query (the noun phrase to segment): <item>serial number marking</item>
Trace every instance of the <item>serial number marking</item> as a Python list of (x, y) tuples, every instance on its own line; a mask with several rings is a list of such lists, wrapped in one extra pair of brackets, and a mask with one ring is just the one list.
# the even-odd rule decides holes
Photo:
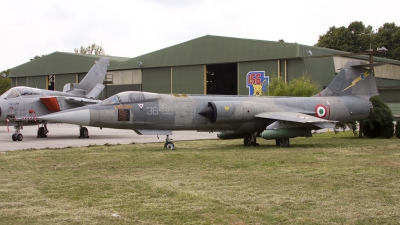
[(160, 113), (166, 115), (170, 115), (174, 114), (174, 112), (173, 107), (160, 107), (162, 108), (154, 107), (146, 107), (147, 115), (159, 115)]

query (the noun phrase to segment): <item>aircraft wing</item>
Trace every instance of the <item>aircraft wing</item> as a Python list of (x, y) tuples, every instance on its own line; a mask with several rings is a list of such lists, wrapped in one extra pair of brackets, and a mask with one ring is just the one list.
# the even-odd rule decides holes
[(78, 104), (85, 104), (83, 105), (90, 104), (96, 104), (102, 101), (100, 100), (96, 100), (87, 98), (73, 97), (65, 97), (65, 99), (64, 100), (71, 103)]
[(47, 97), (40, 97), (40, 101), (45, 105), (50, 112), (58, 112), (65, 109), (69, 109), (64, 107), (63, 106), (61, 99), (62, 100), (69, 103), (81, 105), (94, 104), (101, 102), (100, 100), (96, 100), (87, 98), (76, 97), (72, 97), (56, 96), (58, 97), (53, 96), (49, 96)]
[(301, 113), (293, 112), (265, 112), (255, 115), (255, 117), (283, 121), (306, 124), (312, 124), (318, 127), (323, 128), (334, 128), (337, 121), (331, 121)]

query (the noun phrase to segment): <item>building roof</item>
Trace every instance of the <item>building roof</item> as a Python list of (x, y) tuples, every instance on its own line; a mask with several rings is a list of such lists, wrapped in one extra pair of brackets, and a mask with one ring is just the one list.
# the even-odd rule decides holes
[[(351, 53), (342, 51), (312, 46), (303, 45), (295, 43), (275, 42), (271, 41), (247, 39), (207, 35), (192, 40), (139, 56), (132, 58), (109, 56), (105, 56), (111, 59), (110, 64), (109, 71), (118, 70), (124, 70), (146, 68), (196, 65), (230, 63), (239, 62), (269, 60), (280, 59), (302, 59), (325, 56), (346, 55), (350, 57), (368, 60), (368, 56), (358, 55), (350, 55)], [(21, 77), (59, 74), (82, 73), (87, 72), (91, 67), (93, 61), (98, 59), (102, 56), (71, 53), (59, 52), (55, 52), (41, 58), (26, 63), (11, 69), (9, 77)], [(400, 61), (374, 57), (374, 61), (382, 61), (393, 64), (400, 65)]]
[(83, 73), (88, 72), (94, 63), (94, 61), (104, 57), (110, 58), (110, 63), (109, 70), (116, 70), (121, 63), (122, 62), (128, 60), (129, 58), (110, 56), (89, 55), (85, 54), (59, 52), (55, 52), (50, 54), (15, 67), (11, 69), (9, 77), (26, 77), (30, 76), (51, 75), (60, 74)]
[(274, 59), (293, 58), (302, 54), (299, 50), (299, 44), (248, 39), (226, 37), (207, 35), (192, 40), (146, 54), (133, 58), (122, 63), (120, 69), (139, 68), (138, 61), (142, 62), (143, 67), (156, 67), (175, 66), (194, 65), (235, 62), (252, 61)]

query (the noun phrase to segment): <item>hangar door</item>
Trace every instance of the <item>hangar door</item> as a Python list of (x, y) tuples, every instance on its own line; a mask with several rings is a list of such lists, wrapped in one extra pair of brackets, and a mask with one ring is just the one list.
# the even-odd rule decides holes
[(238, 79), (237, 63), (231, 63), (229, 64), (220, 64), (206, 65), (206, 86), (207, 94), (233, 95), (237, 95)]

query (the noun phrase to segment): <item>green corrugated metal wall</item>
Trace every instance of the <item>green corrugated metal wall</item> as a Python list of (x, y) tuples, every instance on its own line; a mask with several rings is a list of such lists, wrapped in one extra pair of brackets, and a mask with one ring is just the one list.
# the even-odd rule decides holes
[(379, 91), (379, 95), (382, 100), (387, 103), (399, 102), (400, 91), (398, 90), (377, 90)]
[(325, 86), (329, 85), (336, 75), (335, 73), (334, 62), (332, 58), (316, 58), (312, 59), (308, 59), (304, 60), (304, 70), (298, 75), (300, 76), (305, 72), (306, 72), (312, 76), (313, 81), (315, 81), (319, 83), (321, 90), (323, 86)]
[(304, 73), (305, 69), (305, 64), (304, 66), (303, 60), (288, 60), (287, 63), (287, 81), (289, 82), (294, 79), (299, 77)]
[(20, 86), (27, 86), (27, 81), (26, 83), (27, 79), (26, 77), (20, 77), (22, 78), (17, 78), (17, 85)]
[(205, 92), (204, 82), (205, 66), (203, 65), (197, 65), (199, 66), (195, 66), (173, 67), (172, 70), (172, 94), (204, 94)]
[(392, 111), (392, 114), (398, 116), (400, 116), (400, 103), (396, 102), (398, 103), (387, 103), (387, 104)]
[(273, 60), (269, 61), (265, 61), (249, 62), (239, 63), (238, 80), (239, 78), (238, 87), (238, 94), (241, 95), (249, 95), (249, 90), (246, 85), (246, 76), (248, 72), (253, 71), (265, 71), (265, 75), (271, 77), (272, 73), (273, 74), (277, 75), (278, 69), (278, 61), (276, 60)]
[(76, 74), (64, 74), (60, 75), (56, 75), (55, 78), (55, 90), (58, 91), (63, 91), (63, 87), (68, 83), (76, 83)]
[(78, 83), (81, 82), (86, 75), (88, 73), (79, 73), (78, 76)]
[(376, 78), (376, 82), (377, 86), (400, 86), (400, 80), (382, 79), (384, 78)]
[(169, 67), (165, 67), (163, 68), (153, 68), (143, 69), (142, 72), (142, 78), (143, 88), (142, 86), (143, 91), (149, 92), (164, 93), (171, 93), (171, 68)]
[(47, 76), (36, 76), (34, 77), (28, 77), (28, 85), (31, 87), (33, 87), (41, 89), (47, 89), (46, 84)]

